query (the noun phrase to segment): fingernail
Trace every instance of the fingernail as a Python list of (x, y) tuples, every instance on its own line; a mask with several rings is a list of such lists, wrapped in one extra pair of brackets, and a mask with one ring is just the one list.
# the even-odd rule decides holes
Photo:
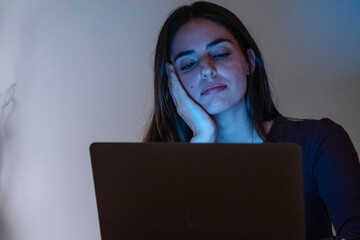
[(169, 68), (172, 69), (174, 68), (171, 62), (168, 62)]

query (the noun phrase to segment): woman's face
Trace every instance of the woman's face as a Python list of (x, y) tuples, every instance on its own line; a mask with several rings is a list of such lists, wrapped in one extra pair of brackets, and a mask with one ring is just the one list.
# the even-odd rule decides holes
[(221, 25), (209, 20), (203, 19), (192, 19), (178, 30), (175, 36), (172, 44), (171, 61), (175, 68), (179, 78), (189, 95), (211, 115), (217, 114), (227, 110), (231, 109), (235, 106), (244, 106), (244, 96), (246, 92), (246, 80), (248, 65), (244, 56), (237, 42), (229, 31)]

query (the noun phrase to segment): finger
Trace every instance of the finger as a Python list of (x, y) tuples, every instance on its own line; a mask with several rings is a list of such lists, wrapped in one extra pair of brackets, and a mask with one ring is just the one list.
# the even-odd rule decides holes
[(170, 64), (168, 61), (166, 64), (166, 72), (169, 79), (170, 77)]
[(178, 107), (181, 105), (188, 104), (189, 102), (189, 97), (185, 91), (182, 86), (176, 78), (177, 77), (173, 77), (171, 81), (171, 94), (173, 99), (175, 103)]
[(178, 77), (175, 69), (173, 65), (171, 64), (169, 64), (170, 77), (169, 82), (171, 84), (171, 88), (176, 91), (178, 91), (182, 94), (186, 94), (186, 92)]
[(168, 82), (168, 86), (171, 94), (176, 105), (182, 98), (187, 97), (186, 93), (177, 76), (176, 71), (172, 64), (168, 64), (169, 73)]

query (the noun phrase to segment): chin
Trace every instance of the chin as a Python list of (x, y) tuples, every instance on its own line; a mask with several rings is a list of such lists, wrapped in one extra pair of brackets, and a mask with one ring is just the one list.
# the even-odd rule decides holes
[(215, 115), (228, 111), (228, 110), (233, 111), (242, 111), (245, 106), (244, 105), (244, 100), (243, 102), (241, 98), (239, 101), (235, 101), (234, 99), (217, 99), (216, 101), (212, 101), (205, 106), (203, 106), (207, 113), (211, 115)]
[(208, 114), (212, 115), (216, 115), (220, 113), (225, 111), (231, 107), (221, 104), (215, 104), (217, 105), (212, 104), (214, 105), (205, 108), (205, 109), (208, 113)]

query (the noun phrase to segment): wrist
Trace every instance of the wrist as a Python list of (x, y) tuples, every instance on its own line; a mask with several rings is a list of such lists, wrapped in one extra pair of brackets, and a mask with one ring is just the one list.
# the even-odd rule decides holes
[(190, 143), (215, 143), (216, 136), (215, 131), (207, 131), (209, 132), (205, 132), (194, 134), (195, 135), (191, 138)]

